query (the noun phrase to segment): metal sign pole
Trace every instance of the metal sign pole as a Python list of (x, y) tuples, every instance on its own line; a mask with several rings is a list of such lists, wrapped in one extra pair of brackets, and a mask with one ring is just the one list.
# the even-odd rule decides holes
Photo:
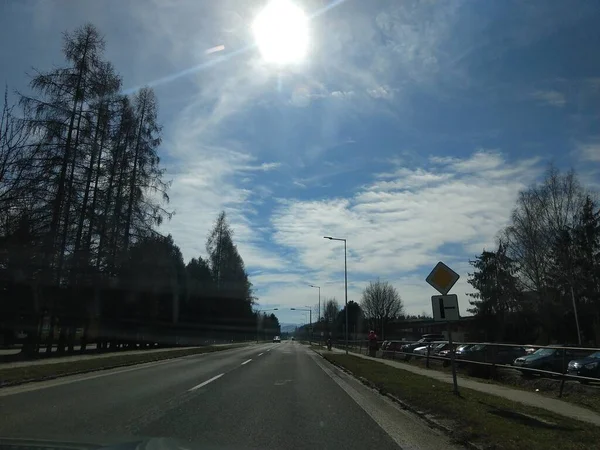
[(451, 331), (451, 325), (448, 320), (447, 325), (448, 338), (450, 350), (451, 365), (453, 381), (453, 393), (458, 396), (460, 395), (458, 389), (456, 372), (455, 357), (455, 352), (453, 346), (452, 336)]

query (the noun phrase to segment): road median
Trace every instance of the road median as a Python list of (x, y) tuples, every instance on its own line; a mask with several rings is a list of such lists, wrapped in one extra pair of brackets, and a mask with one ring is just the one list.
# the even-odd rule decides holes
[(332, 363), (349, 371), (356, 377), (378, 389), (382, 393), (397, 399), (410, 409), (444, 424), (444, 428), (459, 443), (474, 443), (482, 448), (492, 448), (500, 450), (512, 450), (519, 449), (540, 450), (549, 448), (576, 449), (595, 448), (600, 440), (600, 427), (585, 423), (489, 394), (462, 388), (460, 397), (453, 395), (451, 385), (377, 362), (350, 355), (323, 353), (324, 358)]
[(110, 369), (177, 358), (238, 348), (248, 344), (233, 344), (231, 345), (210, 346), (176, 349), (166, 349), (162, 351), (152, 351), (126, 354), (102, 355), (102, 357), (63, 362), (55, 362), (48, 364), (43, 363), (18, 367), (0, 368), (0, 388), (38, 381), (42, 381), (70, 375), (75, 375), (94, 371)]

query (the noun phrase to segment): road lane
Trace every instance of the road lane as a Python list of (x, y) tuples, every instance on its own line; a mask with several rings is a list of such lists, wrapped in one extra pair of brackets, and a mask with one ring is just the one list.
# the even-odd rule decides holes
[[(130, 426), (141, 411), (153, 409), (162, 404), (170, 404), (193, 387), (214, 376), (232, 370), (249, 357), (269, 348), (274, 344), (269, 343), (163, 361), (140, 368), (135, 367), (113, 371), (105, 371), (77, 377), (69, 377), (42, 383), (33, 383), (19, 387), (0, 389), (0, 436), (9, 437), (50, 438), (63, 439), (104, 437), (113, 434), (117, 440), (125, 436), (131, 437)], [(34, 387), (51, 385), (47, 388), (28, 391)]]
[(0, 391), (0, 437), (50, 439), (100, 443), (112, 443), (128, 441), (135, 437), (167, 437), (213, 448), (284, 448), (355, 449), (374, 448), (381, 450), (398, 448), (431, 450), (451, 447), (447, 439), (393, 406), (381, 404), (381, 397), (360, 384), (349, 387), (350, 381), (337, 379), (330, 366), (300, 343), (287, 341), (280, 344), (265, 344), (200, 356), (188, 357), (138, 370), (49, 387), (44, 389), (7, 395)]

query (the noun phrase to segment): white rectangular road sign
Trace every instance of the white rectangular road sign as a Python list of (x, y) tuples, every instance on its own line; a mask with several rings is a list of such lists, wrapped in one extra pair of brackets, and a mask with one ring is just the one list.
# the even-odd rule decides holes
[(439, 295), (431, 297), (432, 303), (433, 317), (435, 321), (457, 321), (460, 319), (457, 294), (452, 294), (450, 295)]
[(441, 261), (437, 263), (437, 264), (426, 279), (426, 282), (436, 289), (441, 295), (446, 295), (454, 285), (460, 277), (459, 275)]

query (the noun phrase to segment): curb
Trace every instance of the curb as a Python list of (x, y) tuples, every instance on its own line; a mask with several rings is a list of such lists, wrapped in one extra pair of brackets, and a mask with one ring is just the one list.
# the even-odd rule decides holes
[[(102, 367), (67, 372), (56, 375), (50, 375), (33, 378), (24, 379), (5, 382), (0, 381), (0, 389), (18, 386), (29, 383), (54, 380), (60, 378), (91, 373), (107, 370), (117, 369), (125, 367), (129, 367), (138, 365), (154, 363), (192, 356), (197, 356), (220, 352), (220, 351), (231, 350), (231, 348), (206, 352), (194, 353), (187, 355), (174, 356), (162, 358), (154, 360), (142, 361), (138, 362), (124, 363)], [(4, 370), (11, 370), (10, 367)]]
[[(326, 361), (359, 381), (363, 384), (372, 389), (377, 391), (381, 395), (386, 397), (398, 404), (401, 408), (410, 412), (416, 415), (431, 426), (443, 432), (451, 438), (453, 438), (453, 430), (449, 427), (439, 422), (431, 415), (417, 409), (408, 404), (394, 395), (386, 392), (384, 389), (379, 387), (364, 377), (358, 376), (343, 366), (327, 359), (320, 353), (313, 349), (313, 351)], [(460, 441), (459, 444), (463, 445), (471, 450), (483, 450), (483, 447), (469, 441)]]

